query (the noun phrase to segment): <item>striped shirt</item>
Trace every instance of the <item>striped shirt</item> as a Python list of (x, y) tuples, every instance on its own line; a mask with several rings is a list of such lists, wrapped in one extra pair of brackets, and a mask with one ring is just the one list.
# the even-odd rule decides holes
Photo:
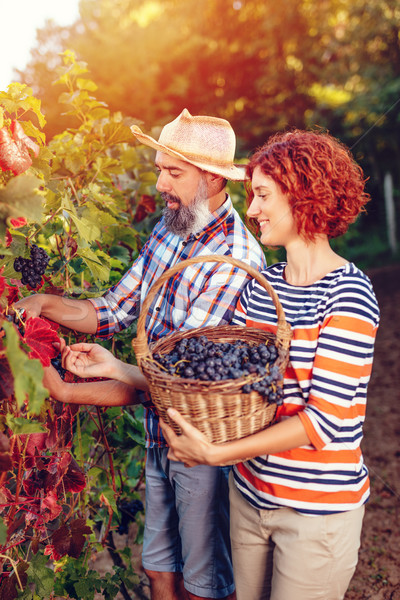
[[(213, 254), (230, 255), (258, 269), (264, 268), (266, 264), (262, 249), (246, 228), (228, 197), (223, 205), (212, 214), (206, 227), (197, 234), (191, 234), (186, 240), (167, 231), (163, 218), (158, 222), (138, 257), (124, 277), (102, 297), (91, 299), (97, 312), (98, 322), (97, 336), (107, 338), (129, 325), (139, 316), (141, 304), (153, 283), (169, 268), (179, 261), (196, 256)], [(237, 300), (249, 277), (245, 272), (228, 264), (205, 263), (188, 267), (168, 280), (157, 294), (149, 310), (145, 329), (150, 343), (175, 331), (230, 322)], [(146, 447), (166, 446), (154, 407), (149, 400), (145, 404)]]
[[(284, 377), (284, 401), (277, 411), (278, 421), (297, 414), (305, 428), (312, 444), (272, 455), (265, 455), (234, 466), (235, 483), (246, 499), (255, 507), (261, 509), (273, 509), (285, 506), (303, 513), (314, 515), (341, 512), (356, 508), (366, 502), (369, 496), (369, 478), (360, 447), (365, 417), (367, 389), (372, 367), (374, 342), (379, 321), (379, 310), (370, 280), (352, 262), (340, 267), (310, 286), (292, 286), (283, 279), (284, 263), (279, 263), (264, 271), (265, 275), (277, 293), (293, 332), (290, 353), (290, 362)], [(262, 328), (276, 332), (277, 319), (275, 309), (267, 292), (253, 279), (244, 291), (234, 317), (234, 323)]]

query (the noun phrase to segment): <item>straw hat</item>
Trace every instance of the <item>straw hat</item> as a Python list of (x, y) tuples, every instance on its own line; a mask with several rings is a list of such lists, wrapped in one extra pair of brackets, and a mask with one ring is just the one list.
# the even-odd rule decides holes
[(139, 127), (135, 125), (131, 126), (132, 133), (140, 142), (151, 147), (156, 150), (192, 164), (201, 169), (221, 176), (227, 179), (235, 181), (243, 181), (245, 177), (245, 171), (244, 167), (233, 165), (236, 143), (235, 134), (229, 122), (223, 119), (209, 116), (192, 116), (186, 108), (176, 119), (164, 126), (159, 137), (158, 141), (143, 133)]

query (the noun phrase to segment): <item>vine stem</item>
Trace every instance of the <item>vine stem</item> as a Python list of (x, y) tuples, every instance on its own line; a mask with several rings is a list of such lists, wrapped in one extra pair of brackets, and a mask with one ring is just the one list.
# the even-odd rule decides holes
[(44, 223), (27, 238), (29, 242), (32, 238), (33, 238), (37, 236), (37, 235), (53, 218), (61, 211), (61, 207), (59, 207), (59, 208), (55, 210), (55, 212), (51, 214), (46, 222)]
[(97, 405), (96, 409), (98, 416), (101, 434), (102, 434), (104, 445), (109, 458), (110, 470), (112, 482), (112, 488), (115, 494), (116, 494), (115, 472), (113, 462), (111, 450), (105, 432), (100, 408)]
[[(96, 407), (101, 433), (104, 445), (108, 456), (110, 468), (112, 487), (115, 496), (117, 492), (116, 490), (115, 473), (112, 456), (111, 450), (105, 433), (103, 420), (100, 408)], [(104, 546), (106, 544), (109, 532), (110, 532), (113, 512), (111, 506), (108, 506), (109, 517), (106, 529), (104, 534), (103, 539), (100, 543)]]
[(12, 523), (16, 511), (16, 507), (18, 503), (20, 490), (21, 490), (22, 482), (23, 465), (26, 449), (28, 442), (28, 436), (25, 442), (25, 446), (22, 453), (21, 452), (20, 443), (17, 437), (16, 442), (18, 447), (19, 455), (18, 471), (16, 483), (16, 487), (14, 505), (10, 512), (9, 518)]
[(12, 558), (7, 556), (3, 554), (0, 554), (0, 558), (3, 558), (10, 561), (11, 564), (15, 573), (21, 591), (24, 591), (24, 588), (20, 579), (17, 568), (17, 562), (12, 559)]

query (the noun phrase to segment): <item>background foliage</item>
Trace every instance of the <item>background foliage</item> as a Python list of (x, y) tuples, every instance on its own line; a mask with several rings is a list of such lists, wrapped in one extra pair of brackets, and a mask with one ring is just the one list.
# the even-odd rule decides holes
[(54, 68), (60, 61), (57, 52), (70, 48), (89, 65), (90, 71), (98, 86), (98, 98), (106, 102), (110, 109), (142, 120), (147, 130), (173, 119), (185, 106), (194, 114), (213, 114), (229, 119), (239, 136), (238, 153), (244, 157), (272, 133), (283, 128), (316, 126), (326, 128), (350, 146), (369, 179), (368, 189), (373, 198), (356, 244), (359, 250), (354, 256), (362, 267), (399, 258), (396, 249), (388, 250), (387, 228), (383, 190), (385, 174), (390, 172), (394, 180), (394, 199), (398, 209), (400, 180), (400, 10), (397, 0), (283, 0), (279, 3), (265, 0), (80, 0), (80, 19), (72, 27), (60, 28), (50, 24), (39, 32), (37, 45), (26, 71), (20, 74), (42, 101), (47, 120), (46, 133), (50, 137), (64, 128), (68, 117), (61, 117), (57, 99), (60, 89), (52, 85)]

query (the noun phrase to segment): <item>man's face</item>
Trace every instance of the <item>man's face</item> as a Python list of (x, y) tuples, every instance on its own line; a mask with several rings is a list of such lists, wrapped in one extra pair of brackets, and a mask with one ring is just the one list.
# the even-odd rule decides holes
[(168, 230), (182, 237), (186, 237), (190, 234), (202, 230), (208, 221), (209, 215), (207, 185), (206, 174), (196, 167), (166, 154), (157, 151), (155, 164), (159, 173), (157, 188), (166, 204), (164, 211), (165, 224)]

